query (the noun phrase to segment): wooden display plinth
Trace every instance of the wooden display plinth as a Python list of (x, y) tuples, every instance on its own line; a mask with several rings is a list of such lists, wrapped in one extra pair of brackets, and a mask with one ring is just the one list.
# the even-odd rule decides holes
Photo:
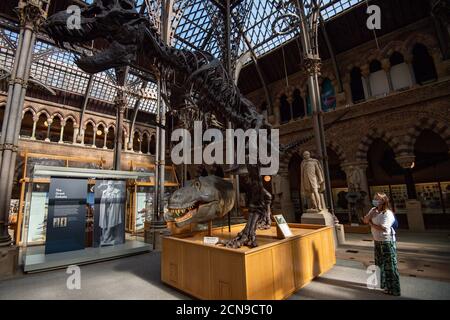
[(353, 226), (348, 224), (344, 224), (344, 231), (347, 233), (364, 234), (368, 234), (372, 231), (371, 230), (369, 225), (361, 225)]
[[(289, 224), (293, 234), (290, 238), (278, 240), (275, 226), (268, 230), (257, 230), (257, 237), (258, 247), (254, 248), (243, 247), (239, 249), (232, 249), (219, 245), (203, 245), (203, 238), (207, 233), (201, 233), (185, 236), (180, 235), (163, 237), (161, 277), (163, 282), (199, 299), (230, 300), (277, 300), (286, 298), (318, 276), (329, 270), (336, 262), (333, 232), (333, 227), (327, 226), (295, 224)], [(222, 239), (232, 239), (244, 226), (243, 224), (233, 226), (229, 234), (227, 228), (216, 228), (212, 230), (213, 235)]]

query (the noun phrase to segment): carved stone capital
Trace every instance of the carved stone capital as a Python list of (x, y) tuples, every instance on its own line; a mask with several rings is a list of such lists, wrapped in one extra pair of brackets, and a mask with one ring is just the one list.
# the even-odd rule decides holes
[(18, 146), (13, 144), (6, 143), (2, 145), (0, 145), (0, 151), (11, 150), (13, 152), (17, 152), (18, 150)]
[(39, 0), (20, 0), (16, 11), (18, 15), (20, 24), (23, 27), (29, 27), (36, 31), (37, 31), (47, 17), (46, 4)]
[(394, 158), (399, 163), (401, 167), (405, 169), (409, 169), (412, 168), (415, 161), (415, 156), (413, 155), (401, 155)]
[(314, 74), (320, 75), (321, 73), (321, 69), (322, 65), (321, 60), (320, 58), (306, 57), (303, 62), (306, 72), (310, 75), (316, 75)]

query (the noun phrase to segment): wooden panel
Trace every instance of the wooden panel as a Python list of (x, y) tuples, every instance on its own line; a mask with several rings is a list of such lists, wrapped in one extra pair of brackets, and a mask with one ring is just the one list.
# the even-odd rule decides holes
[(246, 298), (245, 283), (245, 279), (244, 256), (227, 252), (222, 252), (214, 250), (211, 250), (210, 256), (211, 262), (211, 298), (218, 300), (241, 300)]
[(183, 282), (182, 276), (183, 264), (183, 258), (181, 254), (182, 247), (181, 244), (173, 240), (165, 239), (162, 244), (162, 249), (164, 253), (161, 257), (161, 277), (163, 281), (175, 287), (181, 287)]
[(260, 251), (254, 254), (247, 255), (245, 260), (246, 272), (247, 298), (251, 300), (271, 300), (275, 299), (274, 292), (274, 285), (272, 255), (272, 250), (263, 250), (265, 251)]
[(197, 297), (204, 299), (210, 298), (210, 286), (208, 285), (210, 282), (210, 272), (211, 268), (210, 261), (210, 251), (208, 247), (205, 247), (193, 245), (184, 245), (182, 251), (183, 261), (187, 261), (183, 265), (183, 288), (189, 293)]
[[(335, 262), (333, 230), (329, 227), (306, 225), (291, 225), (294, 234), (291, 238), (280, 240), (276, 239), (276, 231), (274, 226), (271, 230), (258, 231), (260, 247), (254, 248), (243, 247), (237, 250), (218, 246), (208, 246), (203, 244), (203, 234), (181, 235), (163, 238), (162, 267), (161, 275), (164, 282), (200, 299), (237, 300), (244, 299), (267, 300), (287, 298), (293, 292), (308, 284), (313, 278), (330, 269)], [(217, 236), (224, 238), (223, 230), (219, 228), (214, 230)], [(233, 226), (234, 229), (240, 229), (240, 226)], [(228, 237), (234, 236), (230, 233)]]
[(295, 284), (297, 289), (302, 287), (306, 284), (310, 282), (313, 277), (312, 267), (311, 246), (311, 241), (309, 237), (305, 237), (296, 240), (293, 244), (293, 250), (294, 262), (293, 260), (295, 279)]
[(285, 298), (292, 293), (295, 289), (294, 271), (293, 258), (292, 242), (287, 242), (275, 247), (272, 249), (274, 281), (274, 295), (277, 300)]

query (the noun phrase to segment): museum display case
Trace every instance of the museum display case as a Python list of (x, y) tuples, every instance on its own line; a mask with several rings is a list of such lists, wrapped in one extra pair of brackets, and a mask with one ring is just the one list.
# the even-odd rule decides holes
[[(161, 262), (161, 277), (163, 282), (199, 299), (240, 300), (266, 300), (285, 299), (320, 275), (331, 269), (336, 262), (333, 226), (327, 226), (296, 224), (288, 224), (293, 235), (280, 240), (274, 223), (269, 230), (258, 230), (256, 235), (258, 243), (258, 247), (252, 248), (245, 246), (235, 249), (216, 244), (205, 244), (205, 236), (210, 235), (206, 232), (188, 233), (164, 237)], [(232, 239), (245, 225), (234, 225), (229, 233), (227, 228), (221, 227), (212, 229), (211, 235), (222, 240)]]
[(127, 184), (142, 178), (150, 179), (151, 173), (64, 167), (46, 166), (35, 164), (28, 181), (26, 199), (24, 218), (22, 249), (24, 272), (31, 272), (61, 267), (70, 264), (87, 263), (150, 250), (149, 245), (130, 237), (126, 237), (125, 230), (125, 215), (128, 196)]
[[(144, 233), (146, 227), (151, 222), (153, 215), (153, 200), (155, 188), (154, 172), (155, 168), (154, 164), (146, 163), (140, 163), (132, 161), (130, 163), (130, 171), (151, 173), (152, 175), (148, 177), (142, 177), (130, 182), (128, 186), (129, 194), (128, 193), (129, 200), (127, 204), (126, 225), (126, 231), (132, 234), (140, 234)], [(179, 182), (175, 171), (175, 167), (171, 165), (166, 165), (165, 168), (164, 199), (165, 203), (164, 207), (166, 212), (169, 197), (173, 192), (179, 188)]]

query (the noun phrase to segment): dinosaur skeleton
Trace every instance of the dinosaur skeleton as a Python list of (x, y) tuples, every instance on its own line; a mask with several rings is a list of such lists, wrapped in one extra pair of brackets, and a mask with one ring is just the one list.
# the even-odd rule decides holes
[[(190, 101), (189, 107), (201, 106), (201, 111), (232, 122), (236, 128), (257, 130), (271, 128), (262, 115), (258, 113), (254, 105), (241, 95), (233, 80), (219, 60), (207, 52), (180, 50), (166, 45), (160, 38), (156, 28), (149, 20), (138, 13), (133, 0), (97, 0), (81, 12), (81, 28), (68, 30), (67, 25), (69, 15), (65, 10), (50, 16), (44, 27), (47, 33), (62, 47), (66, 42), (72, 45), (105, 38), (109, 43), (109, 47), (91, 56), (81, 56), (77, 61), (77, 65), (83, 70), (89, 73), (95, 73), (136, 63), (138, 55), (144, 55), (154, 66), (168, 90), (163, 93), (172, 111), (186, 109), (186, 101)], [(264, 188), (260, 172), (260, 164), (247, 165), (248, 179), (252, 186), (249, 196), (249, 219), (244, 229), (226, 245), (236, 248), (246, 245), (252, 247), (256, 247), (256, 228), (270, 228), (270, 214), (271, 194)]]

